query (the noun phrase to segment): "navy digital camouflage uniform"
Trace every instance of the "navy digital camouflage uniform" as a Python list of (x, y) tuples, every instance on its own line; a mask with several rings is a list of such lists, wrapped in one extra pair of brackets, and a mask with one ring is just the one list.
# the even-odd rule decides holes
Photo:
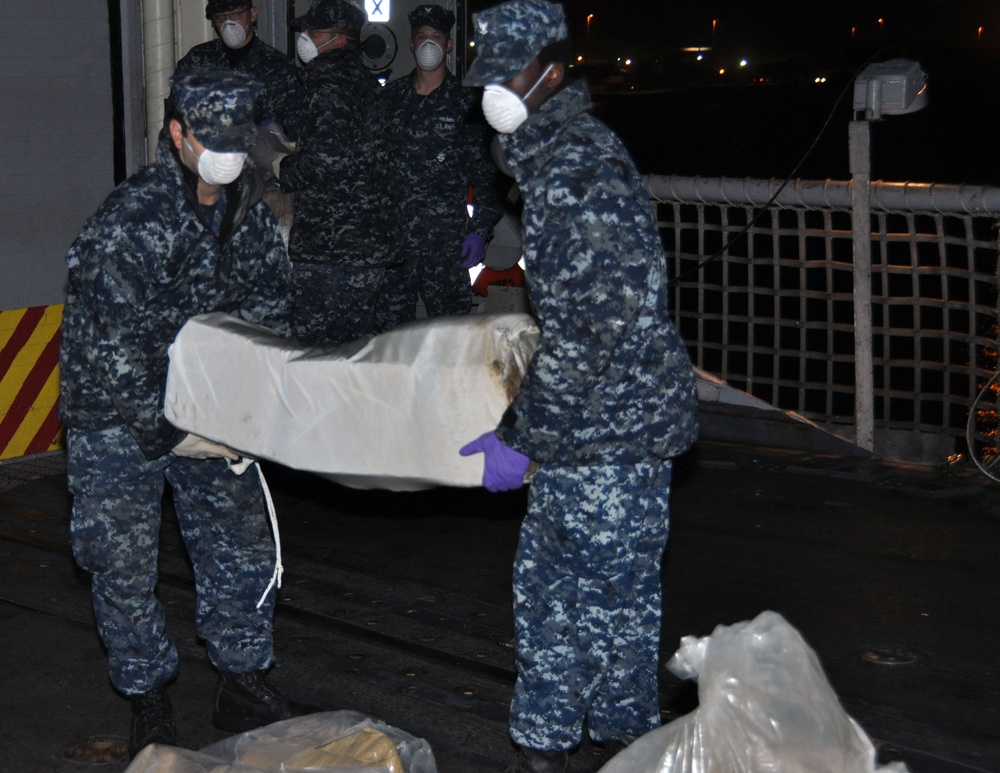
[[(384, 88), (392, 109), (393, 149), (400, 182), (401, 208), (403, 219), (403, 265), (390, 272), (387, 287), (396, 320), (403, 322), (413, 318), (419, 293), (429, 317), (469, 313), (473, 298), (468, 270), (460, 267), (462, 242), (468, 233), (478, 233), (488, 242), (502, 213), (494, 188), (496, 169), (490, 157), (485, 124), (474, 120), (479, 92), (465, 87), (448, 71), (443, 82), (431, 93), (423, 96), (415, 91), (413, 76), (396, 79)], [(470, 185), (474, 188), (474, 216), (470, 219), (467, 210), (467, 191)]]
[[(98, 628), (108, 651), (111, 683), (124, 695), (139, 695), (166, 684), (177, 672), (177, 651), (164, 634), (164, 609), (154, 594), (164, 479), (171, 484), (178, 520), (196, 575), (198, 635), (205, 639), (212, 664), (223, 671), (241, 673), (269, 667), (273, 660), (271, 631), (274, 591), (255, 609), (275, 566), (273, 546), (259, 481), (253, 475), (236, 476), (222, 459), (196, 460), (169, 453), (187, 434), (168, 423), (162, 412), (169, 346), (188, 317), (221, 310), (289, 336), (288, 263), (277, 223), (262, 201), (259, 181), (249, 169), (224, 189), (220, 206), (213, 212), (199, 206), (194, 187), (197, 177), (180, 163), (168, 133), (162, 133), (156, 160), (116, 188), (83, 228), (68, 253), (69, 281), (62, 328), (60, 417), (67, 428), (68, 485), (74, 498), (71, 527), (74, 554), (79, 565), (90, 573)], [(195, 138), (218, 152), (239, 151), (253, 131), (251, 112), (256, 83), (242, 74), (191, 70), (171, 80), (178, 107)], [(216, 129), (232, 116), (231, 131)]]
[[(514, 568), (515, 640), (518, 676), (511, 712), (511, 737), (521, 746), (544, 750), (566, 750), (580, 742), (585, 722), (594, 741), (615, 740), (642, 734), (658, 726), (657, 676), (661, 614), (660, 568), (668, 534), (671, 458), (689, 448), (698, 431), (695, 379), (688, 355), (668, 315), (665, 258), (644, 184), (620, 139), (589, 113), (590, 97), (582, 81), (556, 92), (512, 134), (500, 134), (501, 147), (524, 197), (523, 231), (529, 298), (542, 335), (520, 390), (496, 430), (502, 442), (541, 464), (530, 485), (529, 510), (522, 527)], [(479, 56), (466, 81), (475, 84), (505, 82), (524, 69), (544, 46), (567, 36), (561, 6), (539, 0), (517, 0), (474, 15)]]
[(255, 33), (251, 41), (239, 49), (231, 49), (219, 38), (192, 47), (177, 64), (176, 71), (194, 68), (229, 68), (252, 75), (262, 83), (263, 87), (255, 102), (255, 121), (259, 124), (268, 118), (277, 121), (288, 138), (294, 141), (298, 135), (299, 104), (303, 98), (304, 91), (294, 62), (289, 57), (267, 44)]
[[(292, 262), (292, 309), (295, 336), (308, 343), (338, 345), (377, 331), (375, 309), (388, 267), (401, 262), (399, 219), (393, 174), (389, 156), (387, 104), (379, 98), (381, 86), (362, 61), (362, 51), (355, 43), (323, 52), (304, 67), (305, 97), (296, 152), (282, 160), (279, 174), (282, 190), (295, 193), (295, 217), (290, 234), (289, 255)], [(307, 16), (297, 19), (292, 26), (322, 29), (338, 27), (358, 32), (365, 13), (345, 3), (317, 0)], [(312, 19), (311, 14), (322, 14), (322, 18)]]

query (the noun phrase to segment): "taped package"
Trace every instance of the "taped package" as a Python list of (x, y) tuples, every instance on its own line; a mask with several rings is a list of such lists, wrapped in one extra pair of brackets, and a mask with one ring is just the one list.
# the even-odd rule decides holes
[(438, 485), (481, 486), (483, 456), (460, 457), (459, 448), (495, 427), (517, 391), (537, 343), (539, 330), (527, 314), (485, 314), (422, 320), (339, 347), (308, 347), (226, 314), (214, 313), (189, 319), (171, 346), (165, 398), (165, 417), (178, 428), (221, 444), (251, 458), (269, 460), (299, 470), (312, 472), (356, 488), (415, 490)]
[(127, 768), (126, 773), (281, 773), (294, 770), (322, 771), (332, 773), (437, 773), (435, 758), (427, 741), (353, 711), (342, 710), (314, 714), (279, 722), (230, 737), (197, 751), (155, 744), (145, 747)]

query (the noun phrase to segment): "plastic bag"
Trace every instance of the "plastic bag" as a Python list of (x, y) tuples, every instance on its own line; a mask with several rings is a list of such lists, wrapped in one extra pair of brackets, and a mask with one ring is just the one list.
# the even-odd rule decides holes
[(335, 711), (314, 714), (279, 722), (234, 736), (196, 751), (154, 744), (143, 749), (127, 769), (125, 773), (283, 773), (294, 770), (334, 773), (437, 773), (436, 763), (429, 743), (400, 730), (369, 719), (355, 711)]
[(681, 646), (667, 666), (681, 678), (698, 679), (699, 706), (695, 711), (641, 737), (602, 767), (600, 773), (795, 773), (906, 773), (906, 766), (898, 762), (877, 769), (874, 746), (855, 721), (846, 714), (826, 679), (817, 657), (798, 632), (778, 614), (767, 610), (752, 621), (717, 627), (710, 637), (683, 637)]

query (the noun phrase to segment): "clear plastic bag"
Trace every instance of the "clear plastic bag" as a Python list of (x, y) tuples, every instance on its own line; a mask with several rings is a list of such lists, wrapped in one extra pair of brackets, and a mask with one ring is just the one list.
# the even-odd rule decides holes
[(431, 746), (424, 740), (351, 711), (336, 711), (309, 715), (276, 723), (228, 738), (197, 751), (154, 744), (145, 748), (133, 761), (125, 773), (285, 773), (289, 771), (336, 773), (438, 773)]
[(907, 773), (902, 762), (876, 768), (874, 746), (854, 720), (847, 715), (826, 679), (818, 659), (801, 635), (776, 612), (766, 611), (753, 620), (716, 628), (709, 637), (686, 637), (667, 667), (681, 678), (698, 680), (699, 707), (693, 712), (641, 737), (602, 767), (600, 773), (873, 773)]

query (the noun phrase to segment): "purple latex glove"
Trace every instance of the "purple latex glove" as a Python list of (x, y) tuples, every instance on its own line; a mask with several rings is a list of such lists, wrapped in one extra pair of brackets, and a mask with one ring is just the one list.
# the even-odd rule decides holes
[(490, 491), (497, 492), (517, 489), (524, 485), (524, 477), (529, 468), (530, 458), (510, 448), (501, 441), (493, 430), (462, 447), (459, 452), (463, 457), (478, 453), (484, 453), (483, 486)]
[(461, 257), (465, 259), (459, 266), (463, 269), (469, 269), (481, 263), (485, 254), (486, 239), (482, 235), (475, 233), (468, 233), (465, 238), (462, 246)]

